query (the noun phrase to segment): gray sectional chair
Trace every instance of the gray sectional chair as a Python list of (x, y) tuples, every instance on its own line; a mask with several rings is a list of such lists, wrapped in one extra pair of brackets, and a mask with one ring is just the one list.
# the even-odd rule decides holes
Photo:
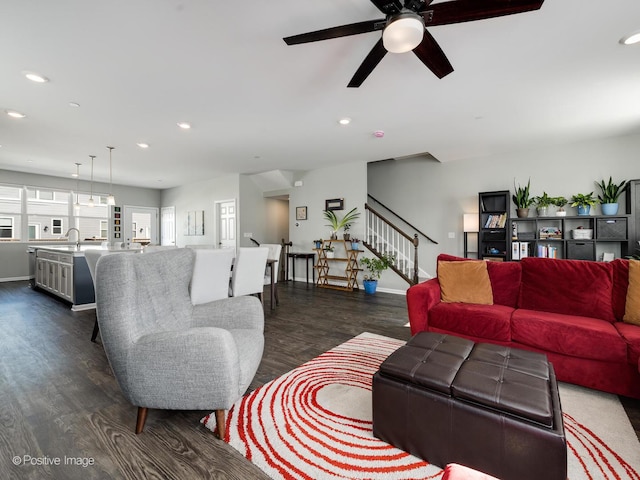
[(194, 251), (190, 249), (173, 249), (140, 255), (109, 255), (100, 258), (97, 265), (97, 314), (106, 355), (123, 394), (138, 410), (136, 433), (143, 431), (148, 409), (215, 410), (219, 437), (224, 438), (226, 411), (243, 395), (250, 384), (261, 360), (264, 346), (264, 315), (261, 303), (257, 298), (248, 296), (224, 299), (192, 306), (189, 289), (194, 266)]

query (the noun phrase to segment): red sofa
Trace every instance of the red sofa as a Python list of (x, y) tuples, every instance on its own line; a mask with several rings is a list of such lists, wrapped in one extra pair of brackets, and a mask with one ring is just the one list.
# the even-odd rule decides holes
[[(619, 259), (609, 263), (575, 260), (561, 260), (541, 258), (526, 258), (518, 262), (486, 262), (493, 295), (493, 305), (442, 302), (439, 281), (435, 278), (411, 287), (407, 292), (408, 311), (412, 335), (422, 331), (431, 331), (451, 334), (470, 339), (545, 353), (554, 366), (558, 380), (640, 399), (640, 326), (623, 322), (629, 274), (629, 260)], [(442, 254), (437, 261), (466, 261), (461, 258)]]

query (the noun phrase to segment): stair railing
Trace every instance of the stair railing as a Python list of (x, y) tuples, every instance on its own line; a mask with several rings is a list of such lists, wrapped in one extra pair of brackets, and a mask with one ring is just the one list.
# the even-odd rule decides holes
[(367, 204), (365, 204), (365, 237), (362, 244), (379, 257), (385, 254), (392, 254), (395, 258), (395, 262), (390, 268), (411, 285), (418, 284), (418, 253), (419, 239), (417, 233), (412, 236), (403, 231), (389, 220)]

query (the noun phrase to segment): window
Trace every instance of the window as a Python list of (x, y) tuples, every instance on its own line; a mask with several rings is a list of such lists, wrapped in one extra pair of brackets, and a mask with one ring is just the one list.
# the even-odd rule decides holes
[(14, 222), (13, 218), (9, 217), (0, 217), (0, 239), (13, 239), (14, 237), (13, 230)]
[(0, 241), (19, 241), (21, 236), (22, 214), (22, 188), (9, 186), (0, 185)]
[(61, 219), (52, 219), (51, 221), (52, 231), (52, 235), (63, 235), (63, 220)]

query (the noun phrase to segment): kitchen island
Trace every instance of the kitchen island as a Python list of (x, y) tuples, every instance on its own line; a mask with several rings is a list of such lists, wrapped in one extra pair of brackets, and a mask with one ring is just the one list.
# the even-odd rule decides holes
[(79, 246), (66, 244), (67, 245), (51, 245), (29, 246), (29, 254), (33, 278), (32, 285), (36, 288), (50, 293), (70, 303), (72, 311), (77, 311), (95, 308), (95, 299), (93, 283), (85, 257), (84, 251), (88, 249), (101, 249), (100, 245), (83, 245)]

